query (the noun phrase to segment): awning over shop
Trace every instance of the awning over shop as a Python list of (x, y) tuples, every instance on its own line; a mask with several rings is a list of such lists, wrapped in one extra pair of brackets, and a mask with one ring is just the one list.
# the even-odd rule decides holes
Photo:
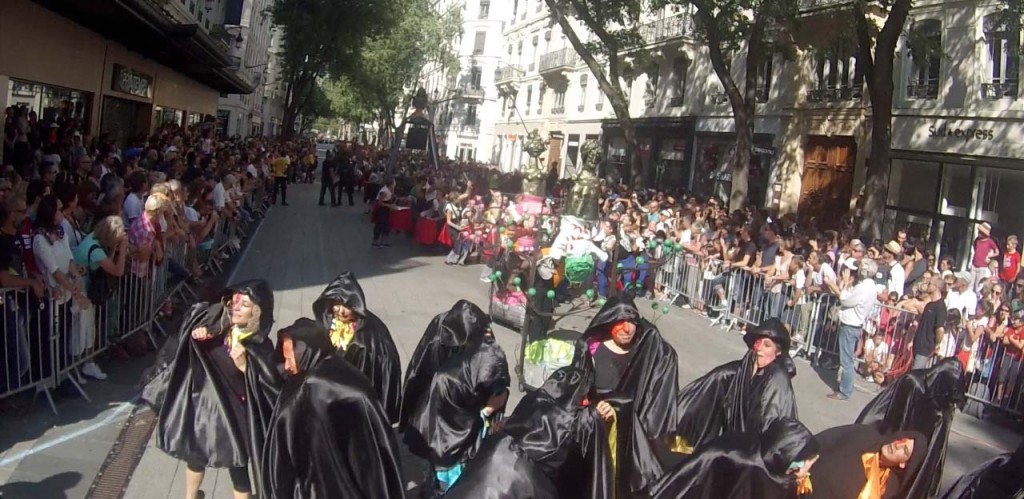
[(171, 68), (221, 93), (249, 94), (255, 89), (255, 84), (239, 72), (238, 62), (227, 55), (227, 44), (211, 36), (194, 24), (183, 24), (176, 21), (160, 7), (159, 2), (152, 0), (34, 0), (39, 4), (139, 53)]

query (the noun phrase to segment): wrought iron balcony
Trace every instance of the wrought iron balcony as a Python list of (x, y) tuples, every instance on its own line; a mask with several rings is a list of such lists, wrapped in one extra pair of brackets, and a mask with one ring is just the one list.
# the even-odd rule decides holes
[(694, 18), (690, 15), (682, 14), (661, 19), (642, 25), (639, 29), (640, 35), (644, 45), (654, 45), (674, 40), (693, 36), (695, 32)]
[(524, 72), (521, 66), (512, 64), (500, 67), (495, 70), (495, 84), (499, 85), (516, 82)]
[(982, 85), (982, 98), (987, 100), (1014, 99), (1018, 98), (1018, 80), (1008, 80), (996, 81)]
[(807, 94), (807, 101), (815, 103), (831, 102), (857, 101), (862, 99), (863, 95), (863, 86), (859, 85), (851, 86), (829, 87), (809, 90)]
[(934, 81), (913, 83), (907, 85), (907, 97), (911, 99), (937, 99), (938, 95), (938, 82), (933, 80)]
[(831, 9), (841, 8), (853, 5), (853, 0), (799, 0), (799, 11), (802, 13)]
[(579, 62), (580, 58), (573, 48), (565, 48), (557, 51), (550, 52), (541, 56), (538, 67), (538, 72), (542, 75), (567, 72), (572, 70)]
[(565, 107), (555, 107), (557, 108), (552, 108), (551, 111), (552, 115), (564, 115), (565, 111)]
[(460, 125), (458, 130), (458, 134), (462, 136), (478, 136), (480, 132), (480, 127), (478, 122), (472, 121), (474, 122), (465, 122)]
[(465, 100), (481, 101), (484, 97), (484, 90), (480, 86), (471, 84), (466, 84), (461, 87), (461, 97)]

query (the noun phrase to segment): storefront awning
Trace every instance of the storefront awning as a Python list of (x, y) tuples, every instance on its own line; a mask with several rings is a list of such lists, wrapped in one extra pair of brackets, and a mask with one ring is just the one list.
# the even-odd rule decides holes
[(249, 94), (255, 89), (255, 85), (239, 74), (227, 52), (227, 46), (195, 25), (178, 23), (159, 7), (159, 3), (152, 0), (78, 0), (71, 2), (59, 0), (34, 0), (35, 2), (56, 13), (123, 45), (128, 48), (182, 73), (221, 93)]

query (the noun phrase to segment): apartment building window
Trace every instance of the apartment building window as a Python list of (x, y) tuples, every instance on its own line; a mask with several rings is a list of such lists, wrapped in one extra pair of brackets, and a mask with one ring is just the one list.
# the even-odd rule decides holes
[(997, 13), (984, 17), (985, 36), (988, 49), (989, 78), (987, 82), (982, 84), (982, 97), (986, 99), (1015, 99), (1018, 95), (1021, 50), (1020, 41), (1021, 34), (1019, 29), (1012, 29), (1006, 24), (1003, 13)]
[(478, 19), (485, 20), (483, 19), (488, 19), (489, 15), (490, 1), (488, 0), (482, 0), (479, 4)]
[(585, 110), (587, 98), (588, 76), (587, 74), (582, 74), (579, 81), (580, 89), (580, 99), (578, 109), (579, 112), (583, 112)]
[(515, 24), (516, 21), (519, 2), (519, 0), (514, 0), (513, 3), (512, 15), (510, 24)]
[(632, 94), (632, 88), (634, 81), (635, 77), (630, 71), (622, 75), (622, 90), (624, 94), (625, 100), (627, 104), (631, 102)]
[(535, 34), (532, 38), (533, 53), (534, 55), (529, 64), (528, 71), (532, 73), (536, 67), (536, 63), (540, 56), (539, 41), (539, 35)]
[(659, 83), (660, 83), (660, 67), (657, 65), (651, 65), (647, 71), (647, 80), (645, 86), (644, 101), (647, 108), (652, 108), (655, 104), (657, 100)]
[(602, 111), (604, 106), (604, 101), (605, 97), (603, 91), (598, 86), (598, 90), (596, 100), (595, 109), (598, 111)]
[(915, 23), (911, 30), (910, 37), (910, 49), (912, 62), (910, 78), (907, 87), (907, 97), (911, 99), (938, 99), (939, 77), (941, 70), (942, 46), (941, 33), (941, 22), (937, 20), (924, 20)]
[(524, 105), (526, 115), (529, 115), (532, 106), (533, 88), (532, 84), (527, 86), (526, 98), (525, 107)]
[(770, 94), (773, 70), (773, 62), (774, 56), (772, 52), (768, 51), (765, 55), (765, 59), (758, 65), (757, 72), (758, 74), (755, 92), (755, 98), (757, 102), (767, 102)]
[(538, 95), (538, 115), (543, 114), (543, 106), (545, 95), (547, 88), (543, 82), (539, 84)]
[(565, 90), (560, 90), (555, 92), (555, 100), (554, 105), (552, 109), (552, 114), (560, 115), (564, 114), (565, 96)]
[(486, 31), (478, 31), (475, 35), (473, 54), (476, 55), (481, 55), (484, 53), (486, 41)]
[(537, 4), (535, 12), (540, 13), (543, 9), (544, 4), (544, 0), (537, 0)]
[(859, 100), (863, 94), (863, 74), (858, 66), (855, 51), (855, 46), (851, 43), (838, 40), (816, 57), (815, 77), (816, 81), (815, 87), (808, 92), (808, 100), (812, 102), (829, 102), (853, 100)]
[(524, 41), (520, 40), (517, 45), (517, 55), (520, 56), (522, 55), (523, 51), (523, 42)]
[(466, 110), (465, 126), (475, 126), (477, 123), (477, 105), (468, 105)]
[(673, 107), (681, 107), (684, 101), (686, 89), (686, 80), (690, 62), (688, 58), (684, 56), (680, 56), (673, 59), (673, 68), (672, 72), (674, 80), (674, 94), (669, 104)]
[(478, 66), (473, 66), (470, 70), (470, 79), (469, 84), (472, 89), (480, 89), (482, 81), (482, 69)]

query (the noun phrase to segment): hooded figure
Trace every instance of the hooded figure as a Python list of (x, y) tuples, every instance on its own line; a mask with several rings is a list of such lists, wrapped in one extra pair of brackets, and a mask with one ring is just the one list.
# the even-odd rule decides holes
[(475, 305), (465, 300), (460, 300), (449, 311), (434, 318), (422, 337), (412, 358), (407, 372), (401, 426), (404, 431), (404, 440), (413, 454), (430, 461), (437, 471), (437, 485), (443, 490), (457, 481), (463, 463), (472, 458), (492, 419), (497, 418), (507, 398), (510, 376), (504, 352), (495, 342), (490, 330), (490, 317)]
[(368, 379), (335, 351), (327, 332), (314, 320), (303, 318), (279, 332), (276, 357), (290, 377), (283, 387), (270, 424), (262, 459), (264, 480), (262, 497), (288, 499), (361, 497), (377, 499), (403, 498), (404, 490), (398, 448), (390, 423)]
[(911, 431), (890, 432), (880, 424), (854, 424), (828, 429), (815, 436), (821, 448), (819, 458), (815, 463), (811, 475), (811, 491), (800, 496), (812, 499), (840, 499), (861, 498), (865, 499), (906, 498), (918, 473), (928, 450), (928, 440), (923, 434)]
[(698, 448), (695, 453), (661, 478), (651, 489), (651, 496), (655, 499), (744, 499), (750, 498), (769, 499), (796, 498), (800, 480), (811, 469), (819, 450), (818, 442), (806, 427), (794, 419), (780, 418), (772, 422), (763, 432), (759, 430), (723, 435)]
[(1001, 455), (983, 464), (968, 474), (961, 477), (946, 493), (942, 495), (940, 499), (972, 499), (1011, 498), (1018, 499), (1024, 496), (1024, 442), (1022, 442), (1014, 452)]
[(606, 486), (610, 480), (607, 476), (611, 466), (606, 446), (600, 439), (600, 432), (593, 431), (601, 424), (593, 410), (582, 405), (591, 387), (593, 374), (588, 357), (581, 355), (574, 364), (556, 370), (540, 388), (525, 395), (500, 430), (485, 439), (475, 457), (467, 465), (460, 478), (444, 497), (456, 499), (538, 499), (567, 497), (610, 498), (612, 491)]
[(391, 422), (397, 422), (401, 405), (401, 363), (397, 349), (388, 329), (379, 318), (367, 309), (363, 291), (351, 271), (340, 275), (328, 285), (313, 305), (314, 316), (330, 334), (331, 341), (345, 359), (349, 361), (370, 380)]
[(188, 464), (187, 487), (198, 490), (205, 467), (229, 468), (236, 492), (251, 493), (246, 467), (251, 459), (259, 487), (260, 452), (282, 381), (273, 359), (274, 347), (268, 335), (273, 321), (273, 294), (266, 281), (252, 280), (226, 288), (217, 303), (196, 303), (186, 315), (178, 338), (168, 341), (159, 354), (154, 367), (155, 377), (145, 376), (150, 380), (143, 390), (143, 400), (152, 406), (157, 414), (156, 436), (158, 448)]
[(790, 345), (789, 335), (780, 320), (772, 318), (746, 333), (743, 338), (749, 349), (742, 359), (722, 365), (683, 388), (677, 398), (679, 413), (677, 436), (681, 437), (680, 452), (698, 447), (724, 433), (762, 431), (778, 418), (797, 418), (796, 399), (790, 382), (796, 371), (788, 352)]
[(664, 436), (675, 430), (677, 421), (675, 399), (677, 391), (677, 356), (675, 350), (664, 340), (656, 327), (641, 316), (632, 299), (626, 296), (619, 296), (608, 300), (594, 318), (582, 337), (595, 368), (595, 387), (588, 402), (600, 413), (605, 412), (608, 404), (614, 411), (614, 417), (603, 417), (608, 424), (608, 430), (617, 436), (614, 477), (614, 485), (619, 495), (626, 496), (644, 490), (663, 473), (650, 445), (650, 440)]
[(964, 401), (963, 369), (958, 359), (947, 357), (928, 369), (910, 371), (897, 379), (888, 387), (876, 396), (862, 411), (856, 421), (860, 423), (874, 423), (883, 422), (895, 430), (912, 430), (924, 434), (928, 440), (927, 454), (922, 465), (922, 472), (916, 475), (902, 497), (909, 499), (922, 499), (937, 494), (943, 468), (949, 431), (952, 425), (956, 407)]

